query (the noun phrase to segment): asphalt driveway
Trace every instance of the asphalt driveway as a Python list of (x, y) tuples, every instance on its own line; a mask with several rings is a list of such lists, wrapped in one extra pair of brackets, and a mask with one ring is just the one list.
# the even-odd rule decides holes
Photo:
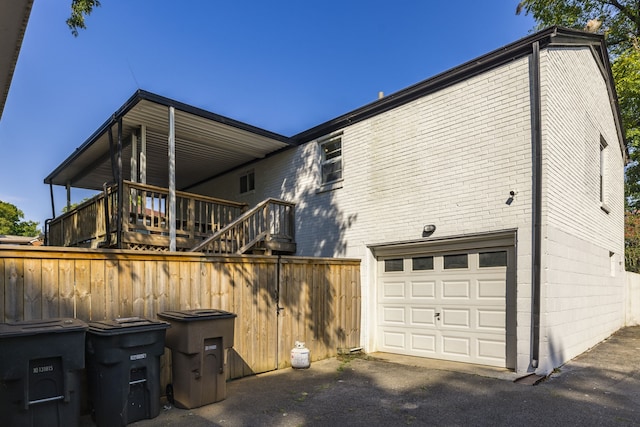
[[(597, 346), (566, 364), (544, 381), (535, 386), (514, 383), (515, 373), (467, 365), (380, 354), (357, 358), (331, 359), (313, 363), (309, 370), (288, 369), (232, 381), (227, 384), (227, 400), (187, 411), (166, 405), (157, 418), (138, 422), (134, 426), (324, 426), (331, 425), (360, 426), (383, 425), (387, 426), (422, 425), (446, 426), (519, 425), (554, 426), (562, 425), (601, 426), (640, 426), (640, 327), (630, 327), (621, 330)], [(85, 418), (85, 425), (92, 424)]]

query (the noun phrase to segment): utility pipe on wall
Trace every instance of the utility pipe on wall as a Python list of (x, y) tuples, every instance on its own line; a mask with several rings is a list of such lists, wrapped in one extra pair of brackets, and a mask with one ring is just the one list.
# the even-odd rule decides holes
[(540, 340), (541, 268), (541, 240), (542, 236), (541, 225), (542, 191), (542, 143), (541, 110), (540, 67), (540, 51), (539, 42), (534, 42), (530, 67), (531, 91), (531, 114), (532, 136), (532, 225), (532, 261), (531, 322), (531, 347), (530, 366), (535, 369), (539, 367), (540, 349)]

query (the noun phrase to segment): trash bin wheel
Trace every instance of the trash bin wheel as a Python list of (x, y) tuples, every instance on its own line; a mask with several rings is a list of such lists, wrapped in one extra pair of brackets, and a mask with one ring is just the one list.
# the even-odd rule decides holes
[(174, 405), (174, 395), (173, 388), (172, 384), (167, 384), (166, 389), (166, 396), (167, 400), (170, 404)]

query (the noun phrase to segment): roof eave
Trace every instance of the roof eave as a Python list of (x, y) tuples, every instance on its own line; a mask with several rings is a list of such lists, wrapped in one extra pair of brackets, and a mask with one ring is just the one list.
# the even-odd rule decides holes
[(569, 40), (579, 41), (585, 45), (597, 45), (607, 64), (608, 60), (605, 47), (603, 52), (604, 36), (561, 27), (553, 26), (540, 31), (453, 68), (352, 111), (295, 135), (291, 139), (298, 145), (319, 138), (343, 128), (410, 102), (496, 67), (530, 54), (533, 42), (539, 42), (542, 49), (560, 39), (560, 41)]
[(293, 143), (291, 139), (285, 136), (275, 133), (217, 114), (168, 98), (140, 89), (139, 89), (94, 132), (91, 136), (66, 159), (44, 179), (44, 183), (51, 185), (57, 176), (80, 156), (88, 148), (93, 144), (140, 102), (144, 100), (169, 107), (210, 120), (245, 131), (281, 142), (291, 146)]
[(10, 88), (13, 76), (25, 34), (34, 0), (12, 0), (12, 4), (7, 4), (3, 10), (4, 14), (0, 18), (0, 28), (5, 30), (10, 34), (4, 33), (4, 39), (1, 43), (2, 47), (0, 53), (5, 57), (1, 59), (3, 64), (0, 71), (0, 82), (5, 81), (0, 90), (0, 119), (1, 119)]

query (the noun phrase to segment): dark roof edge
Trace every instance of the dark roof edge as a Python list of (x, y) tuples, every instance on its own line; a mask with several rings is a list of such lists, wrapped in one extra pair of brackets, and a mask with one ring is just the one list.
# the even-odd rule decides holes
[(17, 42), (15, 48), (10, 64), (10, 68), (8, 73), (6, 87), (2, 88), (2, 92), (0, 95), (0, 119), (4, 111), (5, 104), (8, 98), (8, 96), (15, 69), (19, 56), (24, 38), (29, 21), (30, 16), (33, 5), (33, 0), (27, 0), (26, 6), (23, 12), (23, 18), (17, 38)]
[[(390, 110), (486, 71), (524, 56), (530, 54), (533, 42), (540, 42), (540, 49), (553, 43), (554, 39), (559, 38), (564, 44), (568, 40), (579, 42), (578, 44), (604, 46), (604, 36), (573, 29), (553, 26), (528, 36), (422, 81), (364, 106), (295, 135), (290, 138), (298, 145), (326, 135), (345, 127)], [(605, 56), (604, 61), (608, 64), (606, 49), (601, 54)]]
[(149, 92), (141, 89), (137, 92), (141, 99), (149, 100), (155, 103), (167, 106), (172, 106), (181, 111), (224, 124), (265, 137), (279, 141), (287, 144), (292, 145), (292, 141), (289, 137), (233, 119), (178, 101)]
[(290, 145), (294, 145), (291, 139), (285, 136), (260, 128), (220, 115), (165, 97), (146, 91), (142, 89), (138, 89), (135, 93), (80, 146), (52, 172), (44, 179), (44, 184), (51, 184), (53, 179), (73, 161), (79, 155), (92, 144), (111, 127), (141, 101), (145, 100), (169, 107), (172, 106), (178, 110), (240, 129), (261, 136), (273, 139)]

